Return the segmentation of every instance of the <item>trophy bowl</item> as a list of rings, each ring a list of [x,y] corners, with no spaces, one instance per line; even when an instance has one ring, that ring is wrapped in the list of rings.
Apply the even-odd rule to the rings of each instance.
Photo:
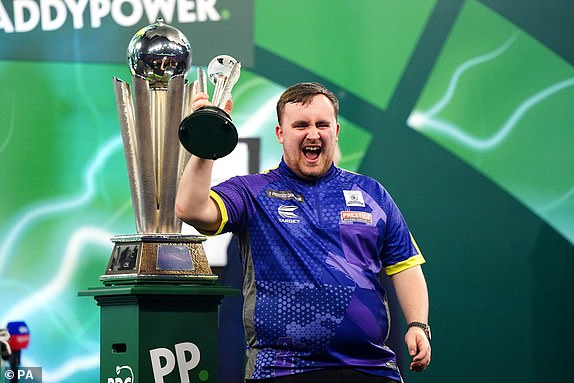
[[[180,141],[186,150],[192,154],[205,159],[216,159],[224,157],[231,153],[238,143],[238,133],[229,115],[222,109],[212,106],[206,106],[196,110],[182,121],[180,125],[179,134]]]
[[[239,77],[240,63],[232,57],[227,55],[220,55],[211,60],[208,66],[208,77],[215,87],[211,106],[206,106],[196,110],[181,122],[179,130],[179,138],[183,147],[192,154],[205,159],[216,159],[226,156],[232,152],[238,143],[238,133],[229,115],[223,109],[231,96],[231,90]],[[200,82],[199,91],[206,92],[206,86]]]

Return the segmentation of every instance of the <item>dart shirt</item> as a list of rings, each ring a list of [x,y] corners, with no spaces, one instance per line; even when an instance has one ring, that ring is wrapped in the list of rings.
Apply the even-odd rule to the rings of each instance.
[[[212,188],[211,196],[219,206],[223,221],[217,233],[232,232],[238,235],[244,269],[244,323],[248,346],[247,379],[269,378],[333,367],[347,367],[401,381],[395,355],[385,344],[390,327],[386,293],[378,280],[382,272],[390,275],[425,262],[399,210],[384,187],[373,179],[332,166],[324,177],[315,182],[302,181],[282,161],[278,167],[266,173],[232,178]]]

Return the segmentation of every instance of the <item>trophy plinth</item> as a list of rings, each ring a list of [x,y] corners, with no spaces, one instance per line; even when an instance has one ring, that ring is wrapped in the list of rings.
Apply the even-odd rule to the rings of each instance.
[[[213,274],[206,258],[202,244],[206,237],[195,235],[169,234],[137,234],[135,235],[121,235],[113,237],[114,248],[106,270],[106,274],[101,276],[100,280],[106,285],[116,284],[163,283],[183,283],[190,282],[202,284],[212,284],[217,280],[217,276]]]

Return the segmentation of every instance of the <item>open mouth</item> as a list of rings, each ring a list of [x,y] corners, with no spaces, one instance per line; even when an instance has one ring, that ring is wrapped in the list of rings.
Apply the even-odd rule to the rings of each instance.
[[[319,146],[305,146],[302,151],[307,160],[313,161],[318,159],[323,149]]]

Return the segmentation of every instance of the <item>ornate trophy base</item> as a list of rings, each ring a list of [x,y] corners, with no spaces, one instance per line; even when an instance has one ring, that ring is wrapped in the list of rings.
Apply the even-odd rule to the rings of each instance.
[[[156,283],[197,284],[214,284],[217,280],[217,275],[213,274],[201,243],[205,241],[205,237],[197,235],[165,234],[133,234],[113,237],[114,247],[112,254],[104,275],[99,278],[104,285]]]

